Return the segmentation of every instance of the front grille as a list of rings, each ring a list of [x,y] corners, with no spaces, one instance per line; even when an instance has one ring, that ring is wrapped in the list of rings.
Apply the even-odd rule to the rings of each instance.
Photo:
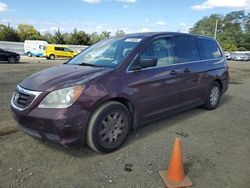
[[[16,90],[14,94],[13,95],[11,102],[13,107],[19,110],[23,110],[29,107],[35,99],[41,92],[34,91],[28,90],[23,88],[18,85]]]
[[[18,91],[16,91],[15,96],[16,96],[16,100],[15,103],[18,107],[22,108],[26,108],[27,107],[31,104],[35,97],[34,95],[25,94]]]

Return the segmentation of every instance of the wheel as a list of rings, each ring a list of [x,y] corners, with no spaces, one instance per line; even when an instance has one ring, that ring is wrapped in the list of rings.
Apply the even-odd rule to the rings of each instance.
[[[87,129],[86,141],[89,147],[94,150],[102,153],[111,152],[117,149],[123,144],[127,137],[130,129],[131,121],[131,117],[129,112],[127,108],[122,104],[114,101],[110,101],[100,106],[93,114],[90,119]]]
[[[12,56],[8,58],[8,63],[11,63],[12,64],[17,62],[17,59],[14,57]]]
[[[32,57],[32,56],[31,52],[28,52],[27,55],[28,57]]]
[[[215,82],[211,84],[208,91],[206,102],[203,107],[206,109],[211,110],[215,109],[218,105],[220,101],[221,95],[221,87],[219,83],[217,82]]]
[[[51,54],[49,57],[50,60],[54,60],[55,59],[55,55]]]

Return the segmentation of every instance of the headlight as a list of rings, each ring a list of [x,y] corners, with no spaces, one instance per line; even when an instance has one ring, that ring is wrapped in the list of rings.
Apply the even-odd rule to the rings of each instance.
[[[38,107],[39,108],[66,108],[72,105],[79,97],[82,93],[85,88],[85,86],[74,86],[72,87],[66,88],[54,91],[48,94],[41,102]]]

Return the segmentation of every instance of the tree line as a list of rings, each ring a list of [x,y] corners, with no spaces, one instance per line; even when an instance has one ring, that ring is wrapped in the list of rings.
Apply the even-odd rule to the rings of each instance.
[[[48,43],[63,44],[84,45],[90,45],[95,43],[105,38],[109,38],[111,36],[111,32],[105,31],[99,34],[100,33],[95,32],[91,34],[89,34],[83,31],[79,31],[75,28],[72,33],[62,33],[59,28],[53,34],[49,32],[44,32],[46,33],[42,34],[34,28],[34,26],[26,24],[19,24],[17,28],[18,29],[15,29],[8,24],[9,25],[0,24],[0,41],[8,41],[23,42],[26,40],[44,40],[48,42]],[[119,30],[114,34],[117,36],[121,36],[125,34],[123,30]]]
[[[243,51],[245,50],[250,51],[250,13],[245,13],[245,11],[235,11],[227,14],[226,15],[214,14],[211,15],[203,18],[194,24],[194,26],[190,29],[190,33],[209,36],[214,37],[215,32],[216,22],[217,20],[217,36],[216,38],[219,42],[222,47],[225,51],[237,51],[235,50]]]

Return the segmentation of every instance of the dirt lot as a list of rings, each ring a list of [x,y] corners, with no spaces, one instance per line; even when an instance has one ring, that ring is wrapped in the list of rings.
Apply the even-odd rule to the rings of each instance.
[[[10,113],[9,102],[13,91],[16,85],[27,76],[39,70],[62,63],[64,60],[50,61],[39,59],[33,59],[21,58],[22,63],[17,65],[0,63],[0,162],[0,188],[13,187],[115,187],[147,187],[152,188],[165,187],[158,173],[159,169],[165,169],[169,158],[173,141],[178,134],[183,140],[185,171],[194,183],[193,187],[201,188],[240,187],[250,187],[250,68],[250,63],[229,62],[231,75],[230,88],[223,97],[220,107],[214,111],[208,111],[198,108],[187,111],[166,119],[149,124],[132,133],[125,145],[119,150],[110,154],[98,154],[85,147],[78,145],[69,148],[65,148],[49,143],[44,143],[28,136],[17,130]],[[123,166],[128,163],[133,165],[133,170],[129,172],[125,171]]]

